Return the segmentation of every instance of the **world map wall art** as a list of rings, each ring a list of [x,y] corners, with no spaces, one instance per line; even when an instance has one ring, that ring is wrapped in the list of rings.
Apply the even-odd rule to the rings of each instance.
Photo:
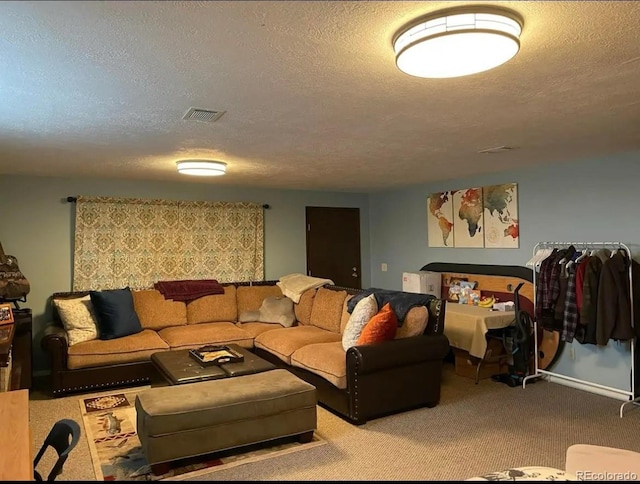
[[[504,184],[432,193],[427,198],[427,223],[429,247],[484,248],[519,248],[519,226],[516,182]]]

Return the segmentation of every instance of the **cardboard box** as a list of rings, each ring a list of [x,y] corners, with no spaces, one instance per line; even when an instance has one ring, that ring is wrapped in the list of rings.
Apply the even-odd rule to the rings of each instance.
[[[493,375],[508,372],[507,356],[504,347],[500,341],[494,340],[489,340],[487,353],[491,352],[491,360],[482,362],[479,374],[479,380],[489,378]],[[479,358],[470,355],[467,351],[453,347],[455,358],[455,373],[460,376],[475,380]],[[505,355],[498,362],[492,359],[499,355]]]
[[[403,272],[403,281],[402,291],[406,292],[415,293],[430,294],[440,298],[441,296],[441,273],[428,271],[420,271],[416,272]]]

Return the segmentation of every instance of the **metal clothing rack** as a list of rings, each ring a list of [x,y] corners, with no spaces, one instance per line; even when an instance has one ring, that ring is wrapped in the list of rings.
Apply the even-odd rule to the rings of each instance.
[[[621,405],[620,410],[620,417],[623,417],[624,406],[630,403],[636,405],[640,405],[640,398],[636,393],[635,356],[635,348],[636,338],[631,338],[630,343],[631,367],[631,389],[628,391],[564,375],[545,369],[539,369],[539,355],[537,349],[534,353],[535,373],[527,376],[523,380],[521,385],[525,388],[527,380],[547,375],[601,389],[627,396],[628,400]],[[628,246],[620,242],[571,242],[548,241],[544,242],[538,242],[533,249],[534,256],[542,249],[564,248],[572,246],[578,249],[605,249],[624,250],[630,262],[629,267],[629,290],[631,318],[631,323],[633,328],[634,320],[633,285],[632,264],[632,257],[631,252]],[[537,279],[537,273],[534,266],[533,275],[534,299],[534,308],[536,303]],[[534,317],[534,339],[535,343],[534,348],[538,348],[538,322]]]

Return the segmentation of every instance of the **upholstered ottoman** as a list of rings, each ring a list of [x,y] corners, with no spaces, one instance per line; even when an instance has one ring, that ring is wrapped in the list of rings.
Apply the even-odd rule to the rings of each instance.
[[[136,397],[137,431],[148,462],[152,465],[289,436],[297,436],[303,442],[310,441],[317,426],[316,402],[316,388],[283,369],[275,369],[260,373],[183,385],[151,388],[142,392]]]

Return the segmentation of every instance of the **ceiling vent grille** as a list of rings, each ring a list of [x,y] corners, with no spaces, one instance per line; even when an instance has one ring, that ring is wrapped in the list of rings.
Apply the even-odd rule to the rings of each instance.
[[[478,151],[478,153],[489,154],[500,153],[512,150],[515,148],[511,146],[499,146],[497,147],[489,148]]]
[[[183,117],[184,120],[192,120],[206,122],[214,122],[218,120],[226,111],[220,111],[210,110],[195,108],[190,108],[186,114]]]

